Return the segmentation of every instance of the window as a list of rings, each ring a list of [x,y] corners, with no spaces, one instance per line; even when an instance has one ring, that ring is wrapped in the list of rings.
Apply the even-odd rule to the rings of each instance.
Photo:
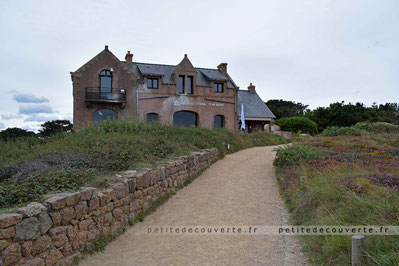
[[[179,77],[178,88],[178,93],[180,94],[184,94],[184,82],[185,84],[184,80],[185,76],[180,75]]]
[[[158,122],[159,118],[159,115],[155,113],[148,113],[146,116],[146,121],[149,123]]]
[[[156,78],[148,78],[147,81],[147,88],[150,89],[158,89],[158,79]]]
[[[224,128],[224,120],[225,120],[223,115],[215,115],[214,118],[214,128]]]
[[[112,91],[112,75],[111,71],[107,70],[103,70],[100,74],[100,96],[105,96],[110,95],[110,94]]]
[[[104,121],[105,120],[117,120],[118,118],[118,114],[116,111],[109,109],[100,109],[93,113],[93,122],[96,123],[100,123]]]
[[[193,112],[187,111],[177,111],[179,112],[175,112],[173,116],[173,124],[174,126],[189,127],[197,127],[197,114]]]
[[[187,93],[189,94],[193,94],[193,76],[188,76],[187,79]]]
[[[214,83],[214,92],[223,93],[223,85],[225,84],[221,83]]]

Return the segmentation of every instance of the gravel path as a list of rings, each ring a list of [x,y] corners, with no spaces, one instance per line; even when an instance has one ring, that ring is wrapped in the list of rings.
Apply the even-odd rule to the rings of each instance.
[[[285,224],[287,215],[283,202],[280,198],[272,164],[275,154],[272,147],[257,147],[232,154],[214,164],[191,184],[180,191],[152,214],[146,217],[144,221],[128,229],[126,233],[108,245],[103,253],[97,253],[81,261],[80,265],[234,265],[308,265],[295,238],[286,236],[254,235],[204,235],[200,236],[168,234],[147,234],[148,227],[173,226],[215,226],[279,225]]]

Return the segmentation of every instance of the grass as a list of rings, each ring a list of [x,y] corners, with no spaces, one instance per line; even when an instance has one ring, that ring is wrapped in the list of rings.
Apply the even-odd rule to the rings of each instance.
[[[323,152],[319,149],[315,148],[311,146],[303,145],[294,145],[292,146],[286,146],[280,147],[276,149],[278,155],[274,161],[273,165],[278,168],[282,168],[287,167],[291,165],[298,164],[306,162],[323,158]]]
[[[284,149],[277,152],[277,175],[282,195],[285,200],[291,215],[292,223],[296,225],[399,225],[399,134],[376,133],[370,134],[362,132],[361,136],[352,136],[318,137],[303,140],[297,144]],[[301,236],[305,252],[314,265],[351,265],[351,236]],[[366,265],[397,265],[399,250],[399,236],[367,236],[365,241],[366,259]],[[316,149],[325,155],[316,159],[308,154],[317,154]],[[307,176],[305,182],[300,182],[299,176]],[[292,160],[293,156],[301,158]]]
[[[155,200],[147,209],[137,214],[134,219],[129,220],[129,225],[133,225],[139,222],[143,222],[145,217],[152,213],[156,211],[156,209],[160,206],[170,198],[177,193],[175,191],[171,191],[169,192]]]
[[[333,126],[331,127],[325,128],[321,134],[323,136],[337,136],[341,135],[354,136],[360,136],[362,132],[360,128],[354,127],[340,127]]]
[[[80,261],[84,259],[86,256],[91,255],[97,252],[102,252],[104,251],[106,246],[111,242],[115,240],[127,230],[126,226],[122,226],[116,231],[117,232],[100,235],[96,240],[92,242],[92,244],[90,248],[83,251],[80,255],[75,257],[73,263],[73,265],[78,265]]]
[[[126,227],[125,226],[121,226],[115,233],[110,233],[102,235],[99,236],[92,244],[91,248],[85,251],[85,253],[90,255],[95,253],[98,252],[102,252],[104,251],[106,246],[111,242],[115,240],[126,231]]]
[[[174,158],[181,155],[208,148],[217,148],[222,158],[227,153],[234,152],[245,148],[286,143],[287,139],[262,132],[247,134],[225,130],[211,130],[203,128],[184,128],[162,125],[155,123],[137,123],[122,121],[107,121],[99,125],[82,129],[76,132],[59,134],[47,139],[18,139],[14,141],[0,142],[0,206],[0,210],[23,205],[31,201],[42,201],[44,195],[51,193],[73,191],[84,185],[88,185],[97,181],[99,177],[107,176],[122,170],[152,166]],[[230,144],[230,151],[226,147],[226,143]]]

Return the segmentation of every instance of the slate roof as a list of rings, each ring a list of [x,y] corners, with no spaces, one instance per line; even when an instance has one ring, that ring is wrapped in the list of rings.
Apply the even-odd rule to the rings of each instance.
[[[238,113],[240,117],[241,115],[241,104],[245,105],[244,106],[244,117],[247,118],[275,118],[274,114],[270,110],[259,96],[257,93],[253,94],[249,91],[247,90],[238,90]]]
[[[147,63],[133,62],[133,65],[129,69],[134,73],[139,76],[139,82],[142,83],[144,82],[143,76],[147,75],[156,76],[162,77],[163,84],[175,84],[174,80],[173,73],[177,66],[171,65],[153,64]],[[216,69],[194,68],[198,72],[197,81],[197,86],[211,87],[211,81],[227,81],[227,88],[233,89],[234,87],[229,78],[223,73],[220,70]]]

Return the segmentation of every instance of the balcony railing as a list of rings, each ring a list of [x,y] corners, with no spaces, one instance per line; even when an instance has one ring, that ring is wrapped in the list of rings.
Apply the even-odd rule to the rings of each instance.
[[[87,87],[86,90],[86,102],[97,102],[118,103],[125,103],[126,101],[126,92],[124,89],[120,88],[107,88],[91,87]]]

